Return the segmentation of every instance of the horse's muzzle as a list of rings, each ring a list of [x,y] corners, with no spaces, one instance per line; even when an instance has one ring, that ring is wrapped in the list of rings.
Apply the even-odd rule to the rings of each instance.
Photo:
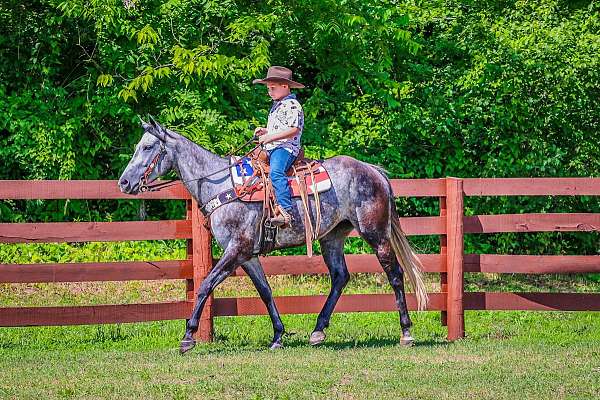
[[[134,190],[137,188],[134,188],[130,181],[124,178],[121,178],[118,182],[119,187],[122,193],[129,194],[137,194],[137,190]]]

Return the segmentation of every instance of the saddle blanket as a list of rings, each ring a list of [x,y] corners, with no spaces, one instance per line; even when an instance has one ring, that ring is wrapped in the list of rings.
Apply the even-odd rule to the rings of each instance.
[[[331,189],[331,181],[329,175],[323,166],[319,165],[317,169],[313,170],[314,183],[310,174],[305,177],[305,181],[309,195],[316,192],[320,193]],[[249,157],[244,157],[241,162],[231,167],[231,175],[234,187],[241,186],[252,177],[254,170],[251,164]],[[259,189],[239,198],[243,201],[264,201],[264,189],[262,185],[260,177],[253,177],[257,181],[250,184],[259,184]],[[288,177],[288,182],[292,193],[292,197],[296,197],[300,195],[297,179],[302,179],[292,175]]]

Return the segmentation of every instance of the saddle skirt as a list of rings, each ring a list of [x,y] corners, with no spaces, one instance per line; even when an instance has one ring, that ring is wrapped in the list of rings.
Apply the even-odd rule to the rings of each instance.
[[[231,167],[230,174],[234,188],[239,195],[240,200],[248,202],[264,202],[265,192],[261,177],[256,175],[251,161],[250,157],[239,158],[234,156],[232,161],[238,163]],[[317,161],[311,161],[310,166],[312,173],[305,173],[300,177],[288,174],[288,181],[290,188],[292,197],[301,197],[298,179],[304,179],[308,195],[324,192],[331,188],[331,181],[329,175],[323,166]]]

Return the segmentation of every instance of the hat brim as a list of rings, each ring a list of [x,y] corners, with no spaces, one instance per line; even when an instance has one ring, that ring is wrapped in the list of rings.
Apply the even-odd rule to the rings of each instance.
[[[305,85],[301,84],[301,83],[290,80],[283,78],[266,78],[262,79],[256,79],[251,82],[254,84],[266,84],[270,82],[273,82],[284,83],[288,84],[290,88],[299,88],[297,89],[305,88]]]

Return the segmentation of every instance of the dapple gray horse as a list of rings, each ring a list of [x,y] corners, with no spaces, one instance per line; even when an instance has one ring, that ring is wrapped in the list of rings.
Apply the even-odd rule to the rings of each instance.
[[[346,156],[337,156],[322,162],[332,180],[332,189],[322,193],[320,198],[322,217],[318,231],[322,255],[331,275],[331,290],[321,311],[309,343],[314,345],[325,341],[324,329],[328,327],[333,310],[349,278],[343,251],[344,240],[354,228],[373,249],[395,293],[402,331],[401,344],[410,345],[413,341],[409,329],[412,325],[406,304],[403,274],[407,274],[416,294],[418,307],[424,309],[428,300],[422,277],[422,267],[400,227],[390,183],[382,169]],[[233,186],[227,168],[230,160],[212,153],[173,131],[165,128],[151,118],[149,123],[142,122],[144,133],[119,181],[121,192],[136,195],[142,186],[173,170],[194,198],[202,205],[221,192]],[[211,233],[225,252],[201,285],[193,312],[187,323],[185,334],[179,350],[183,353],[195,347],[194,334],[197,330],[203,306],[214,289],[240,265],[254,284],[269,312],[274,331],[271,349],[281,348],[284,328],[261,264],[253,252],[257,241],[256,228],[262,217],[262,203],[249,203],[236,200],[215,210],[210,216]],[[278,231],[276,249],[304,244],[305,236],[302,224],[304,211],[298,198],[293,211],[294,225]],[[315,205],[311,199],[311,210]]]

